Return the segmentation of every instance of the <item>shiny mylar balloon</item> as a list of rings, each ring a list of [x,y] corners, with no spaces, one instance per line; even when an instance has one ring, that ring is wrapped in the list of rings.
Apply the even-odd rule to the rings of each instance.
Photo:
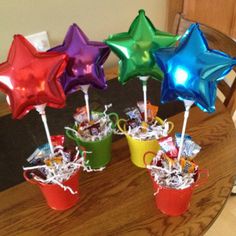
[[[56,108],[62,108],[65,104],[65,96],[62,88],[59,82],[58,78],[64,71],[67,61],[67,57],[65,54],[42,52],[38,52],[22,35],[15,35],[8,56],[7,61],[1,64],[0,65],[0,90],[7,95],[10,107],[12,111],[12,117],[19,119],[28,113],[36,105],[46,104],[51,107]]]
[[[231,58],[229,55],[219,51],[209,49],[206,39],[200,30],[198,24],[192,24],[181,39],[179,45],[175,48],[171,48],[161,49],[153,53],[157,62],[165,74],[165,79],[163,80],[161,92],[161,102],[163,103],[174,100],[192,100],[201,109],[206,112],[211,112],[215,111],[215,102],[216,98],[217,82],[223,79],[226,74],[229,73],[232,68],[236,63],[236,59]]]
[[[146,16],[144,10],[140,10],[138,15],[131,25],[128,32],[112,35],[105,41],[109,46],[114,53],[120,58],[119,65],[119,76],[118,78],[121,83],[124,84],[129,80],[137,76],[151,76],[155,79],[162,80],[163,74],[159,67],[156,65],[155,60],[153,56],[150,51],[165,47],[173,46],[175,44],[179,37],[168,33],[157,30]]]
[[[103,65],[107,58],[110,52],[110,50],[108,46],[101,42],[96,42],[90,41],[80,28],[76,24],[72,24],[69,28],[64,40],[63,44],[55,47],[49,50],[50,51],[61,52],[66,53],[69,57],[69,62],[65,71],[62,76],[60,80],[64,90],[65,94],[70,94],[78,90],[81,85],[91,85],[96,88],[103,89],[107,87],[103,67]]]

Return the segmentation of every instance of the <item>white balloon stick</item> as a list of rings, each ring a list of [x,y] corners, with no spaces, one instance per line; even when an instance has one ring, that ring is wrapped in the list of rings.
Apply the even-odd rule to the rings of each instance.
[[[88,90],[90,86],[91,85],[82,85],[80,86],[82,91],[83,91],[84,95],[85,102],[86,106],[87,115],[88,119],[89,122],[90,120],[90,114],[89,99]]]
[[[143,92],[144,108],[144,121],[147,122],[147,84],[148,76],[139,76],[139,79],[142,81],[143,85],[142,84]]]
[[[39,113],[41,116],[42,121],[44,125],[45,130],[48,142],[52,156],[54,155],[54,151],[51,139],[49,130],[47,122],[47,119],[45,111],[46,104],[41,104],[43,105],[36,105],[35,108]]]
[[[195,101],[187,100],[182,101],[184,102],[185,107],[184,120],[182,130],[180,143],[178,155],[178,161],[180,161],[180,159],[183,147],[184,137],[186,131],[186,127],[189,115],[189,111],[194,102]]]

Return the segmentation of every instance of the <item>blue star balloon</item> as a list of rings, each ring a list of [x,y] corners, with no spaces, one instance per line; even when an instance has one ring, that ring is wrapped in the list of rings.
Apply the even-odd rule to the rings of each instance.
[[[191,100],[202,110],[206,112],[214,112],[215,110],[217,83],[224,78],[236,64],[236,59],[220,51],[209,49],[206,39],[200,29],[198,24],[192,24],[181,39],[178,46],[175,48],[166,48],[160,49],[153,53],[157,63],[165,74],[165,78],[163,81],[161,91],[161,102],[165,103],[172,100]]]

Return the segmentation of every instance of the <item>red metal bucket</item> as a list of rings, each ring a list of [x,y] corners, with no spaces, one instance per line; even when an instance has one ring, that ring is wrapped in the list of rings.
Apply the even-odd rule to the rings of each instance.
[[[155,195],[155,199],[157,208],[163,213],[170,216],[178,216],[183,214],[188,210],[193,192],[194,188],[198,187],[206,183],[209,176],[208,170],[204,169],[200,170],[196,173],[196,175],[195,182],[190,186],[188,188],[182,189],[175,189],[161,186],[156,183],[150,173],[150,171],[148,171],[153,183],[153,187],[156,194]],[[152,154],[156,155],[155,153],[151,152],[146,152],[144,156],[144,162],[145,164],[145,159],[147,154]],[[206,177],[201,178],[201,175],[203,175]]]
[[[23,174],[25,179],[30,183],[38,185],[42,192],[46,200],[49,207],[55,210],[59,210],[60,211],[68,209],[74,206],[79,200],[78,188],[79,182],[78,183],[79,175],[79,170],[78,170],[67,180],[61,183],[65,186],[66,186],[70,187],[74,192],[78,191],[77,192],[76,194],[72,194],[69,190],[64,190],[63,188],[56,184],[49,184],[41,183],[32,179],[29,178],[29,175],[30,171],[24,171]]]

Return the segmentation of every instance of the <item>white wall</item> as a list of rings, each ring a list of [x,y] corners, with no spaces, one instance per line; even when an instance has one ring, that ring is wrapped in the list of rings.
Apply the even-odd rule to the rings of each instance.
[[[147,15],[158,29],[163,30],[165,29],[166,21],[166,14],[167,0],[0,0],[0,60],[1,62],[5,61],[12,39],[12,35],[19,33],[25,35],[31,34],[45,30],[48,32],[51,46],[59,45],[63,40],[66,32],[69,25],[75,22],[78,24],[91,40],[103,40],[110,34],[127,31],[132,21],[136,16],[140,8],[144,9]],[[114,55],[111,55],[106,63],[106,66],[110,66],[117,63]]]

